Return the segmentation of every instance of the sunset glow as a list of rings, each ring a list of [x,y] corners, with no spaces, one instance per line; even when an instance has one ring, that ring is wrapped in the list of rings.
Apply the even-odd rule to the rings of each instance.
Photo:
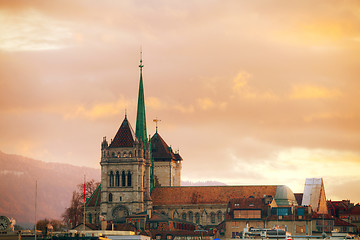
[[[359,1],[289,1],[285,0],[255,1],[103,1],[20,1],[0,1],[0,151],[26,156],[40,160],[100,168],[100,144],[103,137],[113,138],[123,119],[126,111],[131,125],[135,125],[139,70],[140,47],[143,52],[143,70],[148,134],[153,135],[155,131],[154,119],[159,118],[159,133],[174,150],[179,150],[184,160],[182,171],[183,180],[198,181],[214,180],[231,185],[272,184],[286,184],[295,192],[303,192],[305,178],[324,177],[327,198],[335,200],[348,199],[354,202],[360,202],[360,192],[356,187],[360,182],[360,6]]]

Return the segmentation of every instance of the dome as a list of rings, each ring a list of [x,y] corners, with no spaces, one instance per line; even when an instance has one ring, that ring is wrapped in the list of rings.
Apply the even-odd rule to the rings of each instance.
[[[298,205],[293,192],[292,191],[288,186],[284,185],[279,185],[278,187],[277,185],[275,196],[274,198],[278,206],[292,206],[292,205],[296,206]]]

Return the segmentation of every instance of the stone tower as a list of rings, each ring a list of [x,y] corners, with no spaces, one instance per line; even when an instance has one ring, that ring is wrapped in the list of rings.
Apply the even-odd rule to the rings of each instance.
[[[181,182],[181,178],[182,158],[178,152],[173,152],[172,148],[168,146],[168,145],[160,135],[156,129],[156,133],[152,136],[151,141],[151,152],[154,163],[155,186],[180,186]]]
[[[128,120],[126,115],[119,129],[109,146],[105,136],[101,145],[101,194],[100,215],[107,221],[120,222],[124,221],[126,216],[148,210],[152,208],[152,203],[150,195],[151,164],[150,143],[147,139],[145,110],[144,93],[143,89],[142,70],[142,59],[140,62],[140,78],[138,104],[137,115],[136,131],[135,134]]]

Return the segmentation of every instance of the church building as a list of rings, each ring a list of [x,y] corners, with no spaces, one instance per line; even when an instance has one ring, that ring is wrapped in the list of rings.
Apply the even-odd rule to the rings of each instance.
[[[252,198],[259,199],[266,199],[272,207],[282,207],[287,208],[298,205],[293,192],[286,185],[234,186],[181,186],[181,178],[182,158],[179,153],[173,151],[160,135],[157,128],[155,134],[149,139],[147,134],[144,91],[142,71],[144,67],[140,59],[140,76],[135,133],[126,114],[115,136],[109,143],[104,136],[101,146],[101,184],[86,202],[86,222],[100,225],[101,222],[114,223],[125,223],[129,217],[138,214],[146,214],[151,215],[152,211],[172,219],[178,219],[184,222],[205,226],[216,226],[225,220],[229,201],[236,199]]]

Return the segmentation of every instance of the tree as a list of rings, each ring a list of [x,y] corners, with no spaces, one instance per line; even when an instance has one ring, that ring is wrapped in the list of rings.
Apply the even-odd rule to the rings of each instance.
[[[82,183],[77,185],[77,190],[73,191],[72,199],[71,200],[70,207],[66,208],[65,211],[62,216],[63,220],[64,223],[69,227],[74,227],[78,225],[83,222],[83,208],[84,200],[83,202],[84,196],[84,184]],[[93,179],[85,183],[85,195],[86,199],[90,197],[94,192],[99,185],[101,183],[95,181],[94,179]]]
[[[37,221],[36,226],[37,230],[41,230],[41,231],[45,232],[51,229],[54,231],[60,231],[64,230],[65,227],[63,223],[59,220],[53,219],[49,219],[51,220],[44,218],[46,219],[44,219]]]

